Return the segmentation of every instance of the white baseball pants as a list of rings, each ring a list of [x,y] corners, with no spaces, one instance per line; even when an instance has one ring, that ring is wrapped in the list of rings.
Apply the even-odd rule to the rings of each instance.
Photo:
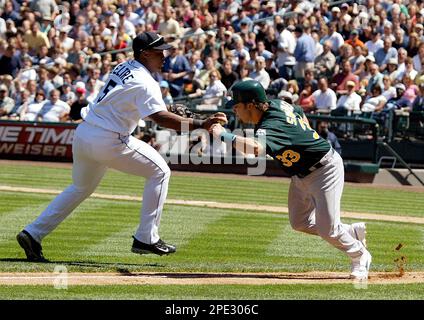
[[[149,145],[131,136],[124,136],[84,122],[77,127],[73,143],[73,168],[72,175],[73,183],[52,201],[40,216],[31,224],[24,229],[32,235],[34,239],[41,243],[42,239],[51,232],[84,200],[93,193],[106,171],[108,167],[127,173],[145,177],[146,181],[143,196],[143,203],[141,211],[141,222],[135,234],[135,238],[140,241],[149,244],[157,242],[159,238],[158,230],[163,207],[167,194],[170,175],[170,169],[160,154]]]
[[[360,256],[365,248],[360,241],[352,237],[349,232],[350,225],[341,223],[340,216],[340,205],[344,182],[344,171],[343,160],[336,151],[332,156],[327,155],[320,161],[326,164],[303,178],[293,176],[290,186],[288,199],[289,217],[292,228],[296,230],[314,235],[318,235],[332,245],[345,253],[352,258]]]

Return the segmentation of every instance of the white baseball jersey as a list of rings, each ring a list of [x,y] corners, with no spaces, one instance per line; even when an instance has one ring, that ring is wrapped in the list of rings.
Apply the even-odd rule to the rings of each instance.
[[[93,103],[82,109],[81,114],[82,118],[87,122],[98,127],[125,135],[131,134],[135,129],[140,119],[145,118],[154,113],[167,110],[166,106],[163,100],[159,84],[154,79],[151,74],[142,64],[135,60],[131,60],[120,64],[114,68],[104,86]]]

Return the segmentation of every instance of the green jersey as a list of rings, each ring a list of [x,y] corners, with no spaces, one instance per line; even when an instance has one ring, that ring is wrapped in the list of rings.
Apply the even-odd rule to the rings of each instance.
[[[261,142],[261,136],[266,136],[266,150],[267,154],[273,157],[281,166],[284,171],[290,176],[298,174],[307,174],[309,168],[321,160],[324,155],[329,151],[331,147],[329,143],[324,139],[303,120],[304,113],[301,107],[291,105],[281,100],[271,100],[269,103],[270,107],[263,115],[260,121],[255,128],[255,135],[259,142]]]

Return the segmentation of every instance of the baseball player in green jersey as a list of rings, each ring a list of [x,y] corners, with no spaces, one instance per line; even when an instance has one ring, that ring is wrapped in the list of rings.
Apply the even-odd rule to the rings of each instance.
[[[228,132],[219,124],[214,124],[211,128],[214,137],[226,141],[232,141],[234,147],[241,152],[251,150],[255,155],[266,154],[271,156],[280,164],[282,169],[291,177],[291,181],[288,198],[289,217],[291,225],[295,230],[319,236],[346,254],[352,259],[351,278],[362,280],[367,279],[371,260],[371,255],[366,248],[365,239],[365,223],[361,222],[350,225],[341,223],[340,218],[340,204],[344,182],[344,170],[343,161],[339,154],[333,150],[327,141],[319,136],[317,132],[311,128],[307,119],[300,107],[291,105],[281,100],[269,100],[262,85],[256,80],[246,80],[235,84],[232,89],[232,100],[228,102],[226,106],[231,106],[239,119],[245,123],[255,124],[255,138],[248,138],[234,135]]]

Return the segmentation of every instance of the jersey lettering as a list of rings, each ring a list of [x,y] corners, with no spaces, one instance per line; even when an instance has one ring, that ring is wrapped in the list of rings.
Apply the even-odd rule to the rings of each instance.
[[[292,150],[286,150],[280,155],[276,156],[277,159],[281,161],[283,165],[287,167],[291,167],[292,165],[300,160],[300,154]]]
[[[109,81],[106,86],[104,86],[102,94],[97,100],[97,103],[101,102],[106,96],[117,84],[114,80],[109,80]]]
[[[113,70],[112,74],[116,75],[120,78],[124,85],[129,79],[135,78],[134,77],[132,74],[130,69],[124,65],[120,65],[122,66],[119,66]]]

